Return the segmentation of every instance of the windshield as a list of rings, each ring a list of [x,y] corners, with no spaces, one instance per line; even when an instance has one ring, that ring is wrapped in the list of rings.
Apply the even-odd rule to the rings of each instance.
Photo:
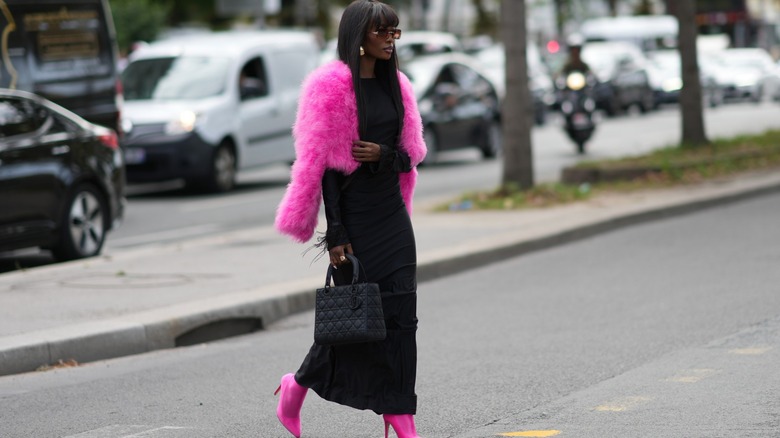
[[[125,100],[177,100],[200,99],[221,94],[224,91],[229,62],[229,58],[210,57],[180,56],[172,57],[136,60],[129,64],[122,74],[122,80]]]
[[[657,67],[664,71],[671,73],[679,73],[681,69],[681,61],[680,56],[676,53],[660,53],[652,55],[650,59]]]
[[[729,66],[741,68],[747,68],[764,69],[766,65],[761,58],[754,57],[747,55],[738,55],[726,54],[721,57],[721,59],[724,63]]]
[[[439,71],[438,69],[432,68],[431,64],[423,62],[409,62],[402,69],[412,83],[413,90],[418,97],[427,90],[427,88],[431,85]]]
[[[597,71],[610,71],[614,68],[618,54],[616,51],[601,47],[589,46],[586,45],[581,54],[582,59],[593,69]]]

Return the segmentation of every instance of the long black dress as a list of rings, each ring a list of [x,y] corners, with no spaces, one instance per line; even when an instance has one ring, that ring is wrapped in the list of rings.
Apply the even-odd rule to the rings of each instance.
[[[384,341],[340,346],[325,346],[313,345],[294,378],[299,384],[312,389],[324,399],[359,409],[369,409],[380,414],[416,414],[415,382],[416,378],[416,249],[412,225],[401,194],[398,173],[411,171],[409,156],[396,148],[398,116],[390,96],[377,79],[360,79],[367,101],[367,134],[364,140],[380,144],[382,151],[379,163],[364,163],[350,178],[331,170],[326,171],[323,181],[323,196],[328,227],[326,241],[329,247],[350,243],[363,268],[365,281],[379,283],[388,335]],[[352,266],[346,265],[340,270],[346,277],[333,280],[342,285],[351,274]]]

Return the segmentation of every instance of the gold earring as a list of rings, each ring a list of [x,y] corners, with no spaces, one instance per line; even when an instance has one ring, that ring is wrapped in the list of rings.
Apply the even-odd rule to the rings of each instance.
[[[360,56],[364,56],[365,55],[365,51],[363,47],[361,45],[360,48]]]

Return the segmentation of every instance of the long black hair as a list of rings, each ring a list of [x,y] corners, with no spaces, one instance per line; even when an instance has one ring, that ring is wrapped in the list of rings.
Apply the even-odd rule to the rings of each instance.
[[[375,30],[380,26],[395,27],[399,24],[399,17],[391,7],[377,0],[354,0],[345,10],[342,15],[339,27],[337,49],[340,60],[349,66],[352,74],[353,84],[357,103],[359,128],[360,137],[364,138],[367,125],[367,115],[365,99],[361,85],[360,76],[360,47],[368,32]],[[377,78],[390,93],[399,118],[398,136],[400,136],[403,126],[404,111],[398,77],[398,62],[395,49],[389,60],[383,60],[377,59],[374,72]]]

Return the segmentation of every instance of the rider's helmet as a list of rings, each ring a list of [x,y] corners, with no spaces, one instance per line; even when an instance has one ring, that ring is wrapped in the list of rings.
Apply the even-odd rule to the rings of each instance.
[[[585,42],[585,38],[581,34],[577,33],[572,33],[567,39],[567,46],[569,49],[578,48],[582,48]]]

